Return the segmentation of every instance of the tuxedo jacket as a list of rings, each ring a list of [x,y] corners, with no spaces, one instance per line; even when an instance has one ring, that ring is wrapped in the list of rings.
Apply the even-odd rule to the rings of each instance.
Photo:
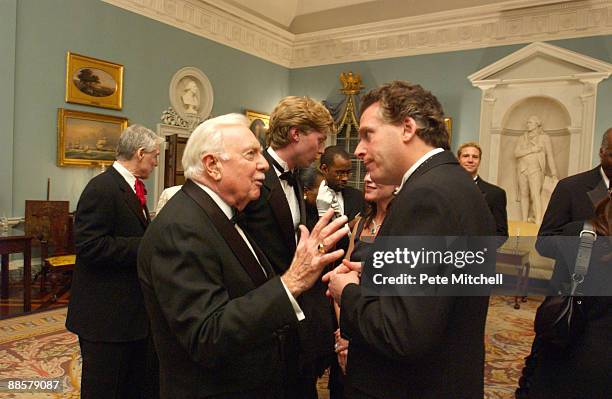
[[[231,222],[207,193],[189,179],[152,223],[143,238],[138,257],[138,271],[160,363],[161,398],[244,397],[275,397],[273,392],[282,386],[284,367],[284,355],[293,350],[284,345],[285,334],[297,326],[297,318],[281,281],[257,246],[251,241],[261,265],[257,261]]]
[[[273,166],[270,155],[265,150],[264,155],[268,161],[270,167],[266,174],[259,199],[248,204],[244,211],[246,229],[266,255],[272,266],[277,273],[282,275],[288,268],[293,258],[296,249],[295,234],[289,205],[279,179]],[[333,354],[335,319],[329,300],[325,297],[326,285],[318,278],[314,286],[296,299],[305,315],[305,320],[301,321],[299,328],[300,362],[303,367],[310,367],[315,359]],[[301,224],[307,225],[307,218],[301,182],[298,178],[298,196]]]
[[[506,205],[507,206],[506,192],[501,188],[485,181],[479,176],[476,181],[478,187],[484,196],[488,206],[494,218],[496,225],[496,234],[499,236],[508,237],[508,225]]]
[[[109,167],[106,171],[95,177],[87,184],[78,202],[75,218],[74,228],[76,255],[76,264],[71,287],[71,293],[66,322],[67,329],[87,340],[97,342],[124,342],[147,338],[149,329],[147,317],[136,269],[137,251],[142,236],[149,223],[134,191],[114,167]]]
[[[564,178],[559,181],[552,194],[541,225],[536,243],[536,249],[543,256],[556,259],[560,252],[561,243],[549,238],[553,236],[564,235],[563,231],[567,224],[574,222],[582,222],[593,217],[595,212],[595,205],[604,198],[607,192],[599,164],[595,169]],[[559,283],[566,281],[569,277],[568,268],[555,266],[551,281],[553,292],[557,289]]]
[[[484,362],[484,331],[489,297],[450,297],[366,296],[357,284],[348,284],[342,292],[340,324],[341,332],[350,342],[347,370],[347,389],[353,397],[398,398],[464,398],[483,398]],[[483,236],[494,235],[495,225],[484,198],[469,175],[465,172],[451,152],[445,151],[431,157],[411,175],[391,204],[378,236],[438,236],[460,235]]]

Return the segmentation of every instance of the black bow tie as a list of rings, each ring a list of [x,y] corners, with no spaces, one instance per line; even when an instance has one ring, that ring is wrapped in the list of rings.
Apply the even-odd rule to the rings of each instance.
[[[285,180],[290,187],[293,187],[297,182],[296,177],[294,172],[288,171],[283,171],[279,176],[280,180]]]
[[[273,158],[271,158],[272,163],[275,169],[279,172],[280,172],[279,179],[284,180],[285,180],[290,187],[292,187],[296,185],[297,181],[296,177],[296,173],[291,171],[285,171],[283,167]]]
[[[245,213],[234,208],[232,208],[233,212],[233,216],[230,220],[234,225],[239,224],[237,225],[242,226],[244,221],[246,220],[246,215]]]

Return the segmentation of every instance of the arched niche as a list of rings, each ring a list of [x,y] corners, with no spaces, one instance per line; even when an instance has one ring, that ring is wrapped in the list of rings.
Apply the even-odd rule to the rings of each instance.
[[[497,165],[498,174],[496,178],[497,184],[506,191],[508,200],[507,211],[510,220],[521,220],[518,186],[517,162],[514,153],[520,137],[526,132],[526,121],[532,116],[536,116],[541,120],[544,134],[550,137],[556,166],[557,176],[560,179],[568,176],[571,134],[569,129],[571,125],[571,118],[569,113],[562,103],[553,98],[545,96],[535,96],[525,98],[512,105],[502,118],[500,140],[500,150]],[[546,192],[542,201],[544,210],[548,204],[550,192]]]

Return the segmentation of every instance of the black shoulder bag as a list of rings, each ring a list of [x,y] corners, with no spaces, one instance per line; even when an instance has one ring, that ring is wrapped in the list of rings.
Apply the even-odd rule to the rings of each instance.
[[[546,298],[537,310],[534,323],[534,328],[537,336],[541,338],[543,343],[559,348],[565,348],[569,346],[575,337],[583,331],[586,320],[585,310],[583,308],[583,300],[579,288],[587,274],[593,245],[597,236],[591,223],[586,221],[580,234],[580,241],[575,266],[571,277],[569,295],[559,292],[559,296],[550,296]]]

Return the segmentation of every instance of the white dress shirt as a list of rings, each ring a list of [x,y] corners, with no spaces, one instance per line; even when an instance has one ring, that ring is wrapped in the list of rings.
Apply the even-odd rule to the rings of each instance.
[[[294,238],[297,244],[297,231],[300,221],[300,212],[299,201],[296,195],[293,187],[289,185],[287,181],[280,179],[280,183],[283,190],[287,199],[291,214],[295,233]],[[287,163],[279,157],[277,153],[270,147],[268,147],[267,152],[285,171],[289,171]],[[273,165],[269,166],[274,169],[277,175],[279,177],[282,172],[277,170]]]
[[[343,196],[341,191],[336,191],[331,188],[327,185],[326,180],[323,180],[320,185],[317,196],[316,201],[317,208],[319,216],[323,216],[331,206],[334,195],[338,201],[340,214],[344,216],[344,203]]]
[[[126,168],[120,163],[118,161],[114,161],[112,165],[113,168],[121,175],[131,188],[134,193],[136,194],[135,185],[136,181],[136,177]],[[143,214],[146,220],[146,211],[144,207],[143,208]]]
[[[602,176],[602,177],[607,189],[609,190],[611,189],[610,184],[610,180],[605,173],[602,166],[601,168],[600,166],[600,172]]]
[[[194,182],[208,194],[227,217],[229,219],[231,219],[233,215],[233,210],[218,194],[208,187],[195,181]],[[286,292],[298,320],[299,321],[304,320],[305,316],[299,305],[284,283],[281,278],[281,282]],[[259,264],[265,276],[269,276],[263,267],[252,246],[241,227],[237,224],[234,224],[234,227],[242,238]]]

